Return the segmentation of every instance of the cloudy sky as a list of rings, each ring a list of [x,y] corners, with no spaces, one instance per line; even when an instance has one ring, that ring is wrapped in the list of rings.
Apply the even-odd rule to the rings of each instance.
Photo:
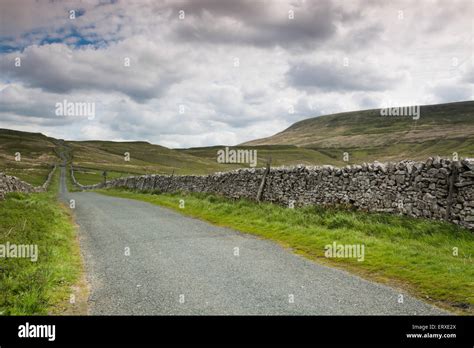
[[[356,1],[295,0],[291,1],[232,0],[146,1],[47,1],[1,0],[0,8],[0,127],[37,132],[64,139],[144,140],[170,147],[186,147],[222,144],[231,145],[274,134],[299,120],[324,114],[396,105],[441,103],[474,99],[473,34],[474,2],[470,0]],[[95,117],[61,116],[56,115],[56,104],[65,101],[73,103],[95,103]]]

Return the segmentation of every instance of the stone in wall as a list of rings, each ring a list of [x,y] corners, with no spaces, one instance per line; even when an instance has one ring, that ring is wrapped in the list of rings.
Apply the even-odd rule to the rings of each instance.
[[[4,199],[5,195],[10,192],[21,192],[26,193],[37,192],[37,190],[31,185],[22,181],[14,176],[10,176],[0,172],[0,199]]]

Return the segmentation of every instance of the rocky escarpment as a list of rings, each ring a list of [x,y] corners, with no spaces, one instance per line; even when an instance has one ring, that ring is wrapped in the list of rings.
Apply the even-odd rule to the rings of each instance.
[[[267,173],[261,200],[289,206],[316,205],[330,206],[335,205],[349,205],[364,211],[386,212],[453,222],[474,230],[474,169],[473,162],[469,160],[458,161],[436,158],[431,158],[424,162],[405,161],[394,163],[375,163],[347,166],[341,169],[331,166],[279,168],[273,168]],[[95,185],[85,186],[78,184],[82,189],[91,189],[107,187],[124,188],[143,191],[176,192],[200,192],[220,194],[227,197],[255,199],[264,175],[265,169],[241,169],[228,172],[202,176],[147,175],[121,178]]]

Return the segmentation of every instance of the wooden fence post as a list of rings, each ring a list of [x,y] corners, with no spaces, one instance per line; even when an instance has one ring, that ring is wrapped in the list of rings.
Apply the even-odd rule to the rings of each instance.
[[[169,178],[169,182],[166,188],[165,194],[166,193],[170,190],[169,189],[171,186],[174,175],[175,170],[173,169],[171,176]]]
[[[270,171],[271,160],[271,156],[267,161],[266,166],[266,168],[262,178],[262,180],[259,187],[256,200],[258,201],[256,202],[260,202],[261,200],[266,179],[267,176]]]
[[[458,169],[456,164],[457,163],[453,161],[451,165],[451,171],[450,176],[448,180],[448,194],[447,201],[446,214],[445,218],[448,222],[450,220],[451,210],[453,199],[454,184],[456,179],[458,175]]]

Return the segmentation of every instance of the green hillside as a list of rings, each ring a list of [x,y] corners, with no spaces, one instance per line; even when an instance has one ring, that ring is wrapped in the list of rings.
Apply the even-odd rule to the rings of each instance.
[[[59,161],[55,151],[57,147],[57,140],[38,133],[30,133],[4,129],[0,129],[0,171],[12,175],[16,176],[34,185],[41,185],[46,179],[51,167],[55,163]],[[19,161],[15,160],[15,153],[20,153]]]
[[[342,159],[342,152],[348,152],[352,162],[397,160],[406,159],[425,159],[430,156],[452,156],[453,151],[464,157],[472,157],[474,153],[474,101],[444,104],[421,106],[420,111],[420,117],[417,121],[411,117],[380,116],[380,109],[349,112],[311,118],[296,123],[285,130],[273,136],[244,143],[246,146],[269,145],[292,145],[317,151],[337,160]]]

